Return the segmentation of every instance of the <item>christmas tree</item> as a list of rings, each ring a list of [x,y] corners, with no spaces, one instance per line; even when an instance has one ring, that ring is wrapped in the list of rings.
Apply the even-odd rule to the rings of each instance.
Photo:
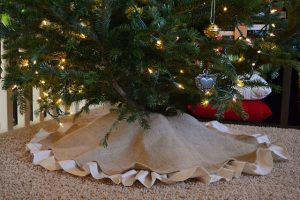
[[[91,174],[96,179],[109,178],[116,183],[122,183],[128,187],[138,180],[147,187],[151,187],[157,179],[168,184],[192,178],[198,178],[207,184],[224,178],[228,180],[239,176],[242,172],[261,175],[269,174],[273,167],[272,152],[285,159],[289,158],[285,147],[272,144],[263,134],[246,135],[238,130],[234,131],[215,121],[209,123],[209,128],[187,114],[175,115],[180,111],[185,112],[187,105],[201,102],[205,106],[210,104],[218,110],[217,117],[221,118],[224,112],[230,109],[248,118],[241,105],[242,95],[238,92],[238,88],[255,86],[268,87],[265,82],[247,80],[255,72],[270,72],[275,78],[281,65],[289,65],[296,66],[297,53],[289,53],[291,46],[286,43],[277,43],[284,37],[293,36],[297,29],[297,22],[293,21],[291,28],[287,29],[287,20],[283,19],[278,9],[285,4],[291,8],[288,2],[270,1],[226,0],[222,1],[212,0],[78,0],[0,0],[0,12],[1,16],[0,35],[6,51],[3,57],[9,61],[4,80],[4,89],[13,89],[21,109],[25,108],[30,89],[34,87],[43,90],[43,95],[39,98],[40,112],[46,112],[58,120],[69,113],[62,110],[62,105],[67,107],[76,102],[82,101],[86,103],[79,112],[88,111],[90,106],[108,102],[113,105],[113,111],[97,117],[88,123],[79,121],[77,126],[65,123],[56,131],[50,134],[42,129],[26,147],[34,154],[34,163],[51,170],[63,169],[72,174],[80,176]],[[254,35],[255,39],[247,37],[241,28],[258,22],[263,25]],[[228,28],[239,33],[236,39],[224,36]],[[103,137],[102,146],[98,143]]]
[[[282,40],[282,35],[286,36],[286,22],[273,9],[282,6],[286,2],[260,1],[210,1],[206,0],[198,1],[191,0],[173,1],[138,0],[134,1],[117,0],[89,0],[21,1],[17,0],[9,1],[2,0],[0,10],[2,22],[1,27],[1,38],[5,39],[4,43],[6,51],[5,57],[10,62],[4,82],[4,89],[13,88],[20,107],[24,110],[28,91],[33,87],[41,88],[44,93],[40,98],[40,111],[47,112],[56,118],[65,114],[61,109],[62,104],[67,105],[84,100],[86,104],[81,111],[88,111],[90,105],[108,102],[115,104],[121,120],[133,121],[138,120],[142,126],[147,127],[147,115],[152,112],[171,114],[179,110],[185,111],[187,104],[202,102],[204,106],[211,103],[218,111],[217,117],[221,118],[223,113],[230,108],[247,118],[240,103],[241,96],[236,87],[255,86],[268,86],[258,81],[245,81],[241,78],[256,71],[262,72],[272,70],[275,78],[280,65],[295,65],[287,51],[276,42]],[[243,35],[239,25],[250,25],[256,22],[266,24],[258,33],[258,38],[252,40]],[[241,34],[238,40],[224,38],[220,35],[219,28],[225,29],[234,25]],[[292,22],[287,34],[292,35],[297,31],[297,22]],[[207,28],[209,24],[216,25],[216,30]],[[198,89],[194,78],[202,74],[198,80]],[[291,9],[295,3],[288,2]]]

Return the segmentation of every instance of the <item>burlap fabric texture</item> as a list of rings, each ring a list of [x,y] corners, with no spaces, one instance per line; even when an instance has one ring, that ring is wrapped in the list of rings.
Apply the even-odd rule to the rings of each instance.
[[[65,122],[59,130],[50,133],[42,129],[27,145],[27,149],[33,154],[33,163],[49,170],[57,170],[62,169],[74,175],[81,176],[91,175],[97,179],[109,178],[116,184],[121,183],[126,186],[130,186],[137,180],[145,186],[150,187],[158,180],[167,183],[173,183],[195,178],[205,183],[210,183],[223,179],[230,180],[235,177],[239,177],[243,172],[248,174],[263,175],[270,173],[273,167],[273,160],[272,153],[284,159],[289,159],[288,152],[283,145],[271,144],[267,136],[257,133],[245,133],[230,129],[218,122],[214,121],[204,124],[187,114],[180,114],[176,116],[168,117],[158,114],[151,114],[149,119],[150,129],[143,129],[138,122],[133,123],[121,122],[114,128],[108,141],[108,147],[104,148],[101,144],[101,140],[117,119],[117,113],[102,111],[100,115],[95,115],[92,120],[72,123]]]

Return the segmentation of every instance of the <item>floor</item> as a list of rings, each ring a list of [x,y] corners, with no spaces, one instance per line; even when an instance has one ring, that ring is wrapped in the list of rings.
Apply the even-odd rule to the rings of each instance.
[[[265,127],[233,125],[228,126],[244,130],[263,133],[267,134],[273,142],[280,142],[286,145],[293,159],[288,162],[277,160],[274,165],[274,169],[271,174],[264,176],[257,176],[243,175],[240,179],[235,179],[229,182],[223,181],[209,185],[206,185],[196,180],[190,180],[180,183],[169,185],[158,183],[150,189],[145,188],[141,184],[137,183],[132,187],[126,187],[119,185],[114,185],[110,180],[94,180],[91,176],[82,178],[73,176],[62,171],[50,172],[39,166],[32,165],[32,157],[29,153],[25,151],[25,145],[41,127],[52,127],[53,122],[45,122],[41,124],[9,133],[0,135],[0,199],[9,199],[13,200],[20,199],[75,199],[170,199],[229,199],[252,199],[271,200],[276,199],[281,200],[300,199],[300,130]]]

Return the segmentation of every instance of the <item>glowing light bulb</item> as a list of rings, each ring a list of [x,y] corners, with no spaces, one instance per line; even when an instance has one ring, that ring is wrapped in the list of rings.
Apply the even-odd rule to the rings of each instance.
[[[35,71],[35,74],[38,75],[40,73],[37,71]]]
[[[202,101],[201,104],[201,105],[206,107],[207,106],[209,105],[209,101],[206,99]]]
[[[255,65],[256,67],[256,63],[252,63],[253,68]]]
[[[273,27],[274,29],[276,26],[274,23],[270,25]]]
[[[276,9],[272,9],[270,12],[272,13],[270,14],[273,14],[277,12],[277,10]]]
[[[205,94],[207,96],[211,96],[212,94],[212,92],[210,91],[206,91]]]
[[[234,96],[232,100],[235,104],[237,102],[237,98],[235,97]]]
[[[184,85],[179,84],[176,86],[180,89],[186,89],[182,86]]]
[[[45,84],[46,82],[43,80],[40,81],[41,84]]]
[[[246,58],[242,55],[238,60],[239,63],[243,62],[245,59]]]
[[[42,100],[42,99],[39,95],[38,100]]]
[[[26,50],[22,48],[20,48],[19,47],[18,52],[22,53],[26,52]]]
[[[86,35],[82,34],[80,34],[80,38],[85,39],[86,37]]]
[[[63,57],[61,60],[62,63],[65,63],[66,61],[65,57],[64,59]]]
[[[60,69],[63,70],[66,68],[64,66],[60,66]]]
[[[226,13],[228,9],[225,5],[223,8],[224,13],[225,11]]]
[[[60,122],[59,125],[61,127],[63,127],[63,123]]]
[[[152,69],[150,68],[148,68],[148,72],[151,74],[153,74],[154,73]]]
[[[12,88],[13,90],[17,88],[17,85],[14,85]]]
[[[46,26],[50,25],[50,22],[47,20],[43,20],[41,24],[41,26]]]
[[[163,44],[162,40],[157,40],[156,43],[156,47],[159,49],[163,49]]]
[[[176,38],[176,40],[177,42],[180,38],[178,35]]]
[[[248,45],[252,46],[253,45],[251,39],[247,38],[244,40],[246,41]]]
[[[245,85],[243,81],[241,80],[237,80],[237,86],[240,87],[244,87]]]
[[[257,51],[258,55],[259,54],[263,52],[260,50]]]
[[[57,104],[61,104],[63,101],[61,98],[57,100],[56,103]]]
[[[184,74],[184,70],[180,70],[180,73],[183,74]]]
[[[29,60],[25,59],[21,61],[21,66],[24,67],[28,67],[29,65]]]
[[[274,37],[276,35],[273,33],[268,34],[272,37]]]
[[[36,59],[35,61],[34,59],[33,64],[36,65],[37,63]]]

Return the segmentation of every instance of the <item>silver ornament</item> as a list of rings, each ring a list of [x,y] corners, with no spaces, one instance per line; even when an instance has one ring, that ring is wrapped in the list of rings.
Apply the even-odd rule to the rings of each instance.
[[[216,84],[217,79],[217,75],[215,74],[211,74],[210,75],[209,70],[204,70],[203,74],[199,74],[195,79],[196,84],[200,91],[206,92],[212,89]]]

